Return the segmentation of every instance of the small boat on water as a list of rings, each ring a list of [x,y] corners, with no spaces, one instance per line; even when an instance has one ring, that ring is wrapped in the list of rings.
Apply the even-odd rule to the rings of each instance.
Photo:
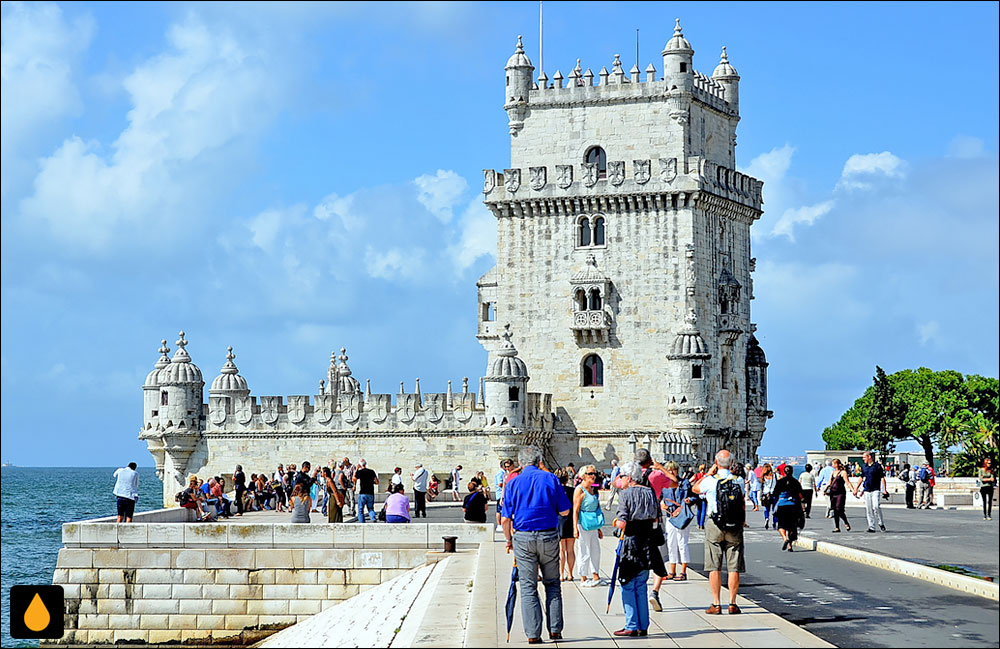
[[[4,468],[12,467],[16,467],[16,465],[8,461],[3,461],[1,466]]]

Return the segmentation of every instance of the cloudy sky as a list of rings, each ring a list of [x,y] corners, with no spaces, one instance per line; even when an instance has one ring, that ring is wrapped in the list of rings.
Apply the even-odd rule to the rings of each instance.
[[[187,331],[190,352],[210,383],[231,345],[255,395],[314,393],[333,349],[346,346],[355,375],[387,393],[419,376],[429,392],[484,372],[485,355],[475,339],[475,279],[494,263],[495,223],[480,201],[481,168],[504,168],[509,160],[502,69],[519,33],[537,65],[537,4],[57,4],[4,2],[2,17],[2,455],[20,465],[116,465],[152,461],[138,440],[142,380],[157,358],[159,340]],[[973,4],[702,4],[546,4],[545,71],[609,67],[617,52],[631,68],[639,29],[639,68],[655,63],[678,15],[695,50],[695,67],[710,74],[723,44],[742,77],[739,168],[765,181],[766,215],[753,226],[757,267],[753,315],[770,364],[771,421],[762,452],[791,453],[821,446],[820,435],[870,382],[876,363],[890,371],[917,366],[998,375],[998,185],[997,4]]]

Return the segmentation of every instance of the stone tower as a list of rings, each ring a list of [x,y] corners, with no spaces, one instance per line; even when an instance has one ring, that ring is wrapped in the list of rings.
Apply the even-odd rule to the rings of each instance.
[[[745,460],[754,458],[768,417],[765,373],[750,319],[751,277],[750,225],[762,215],[761,182],[734,170],[739,76],[724,51],[711,78],[693,69],[694,52],[678,21],[662,52],[662,77],[651,63],[642,74],[636,65],[627,74],[618,55],[596,75],[578,61],[567,77],[539,71],[537,80],[520,38],[505,68],[505,102],[511,146],[509,166],[501,172],[484,170],[484,201],[498,220],[497,265],[479,280],[479,339],[490,354],[488,368],[502,351],[496,321],[514,324],[513,341],[531,372],[533,387],[551,393],[557,419],[551,445],[557,459],[605,460],[626,455],[638,444],[649,444],[656,455],[684,459],[707,458],[724,446]]]

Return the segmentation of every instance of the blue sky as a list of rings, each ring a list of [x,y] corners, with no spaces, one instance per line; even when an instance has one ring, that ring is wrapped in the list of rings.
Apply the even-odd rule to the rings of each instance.
[[[107,465],[152,460],[135,437],[141,421],[141,386],[161,340],[186,330],[193,358],[211,383],[230,343],[254,394],[313,394],[334,350],[346,345],[354,373],[382,392],[419,377],[426,392],[482,375],[486,356],[475,339],[475,279],[493,264],[495,222],[479,201],[480,169],[506,167],[509,156],[502,69],[519,33],[537,62],[537,4],[93,4],[2,4],[2,456],[20,465]],[[545,7],[545,70],[610,66],[616,52],[631,67],[639,27],[640,69],[659,58],[678,15],[695,50],[695,67],[710,75],[723,44],[742,77],[739,168],[765,181],[766,214],[753,228],[757,267],[753,316],[769,360],[771,420],[762,450],[767,455],[820,447],[820,435],[870,382],[876,363],[890,371],[919,366],[998,375],[998,187],[997,4],[549,3]]]

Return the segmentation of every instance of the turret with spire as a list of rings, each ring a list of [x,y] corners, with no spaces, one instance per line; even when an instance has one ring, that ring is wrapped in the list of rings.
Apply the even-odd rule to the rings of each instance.
[[[690,44],[683,34],[679,18],[677,17],[672,38],[667,42],[662,52],[664,76],[668,90],[676,89],[688,92],[692,92],[693,84],[693,57],[694,51]]]
[[[515,52],[509,59],[505,67],[505,97],[504,109],[508,112],[510,133],[513,137],[523,128],[531,89],[533,84],[532,80],[534,67],[525,53],[521,36],[519,34]]]
[[[739,107],[739,83],[740,77],[735,68],[730,64],[727,52],[727,48],[723,45],[720,62],[713,72],[712,78],[724,87],[726,100],[730,105],[734,111],[738,113]]]

